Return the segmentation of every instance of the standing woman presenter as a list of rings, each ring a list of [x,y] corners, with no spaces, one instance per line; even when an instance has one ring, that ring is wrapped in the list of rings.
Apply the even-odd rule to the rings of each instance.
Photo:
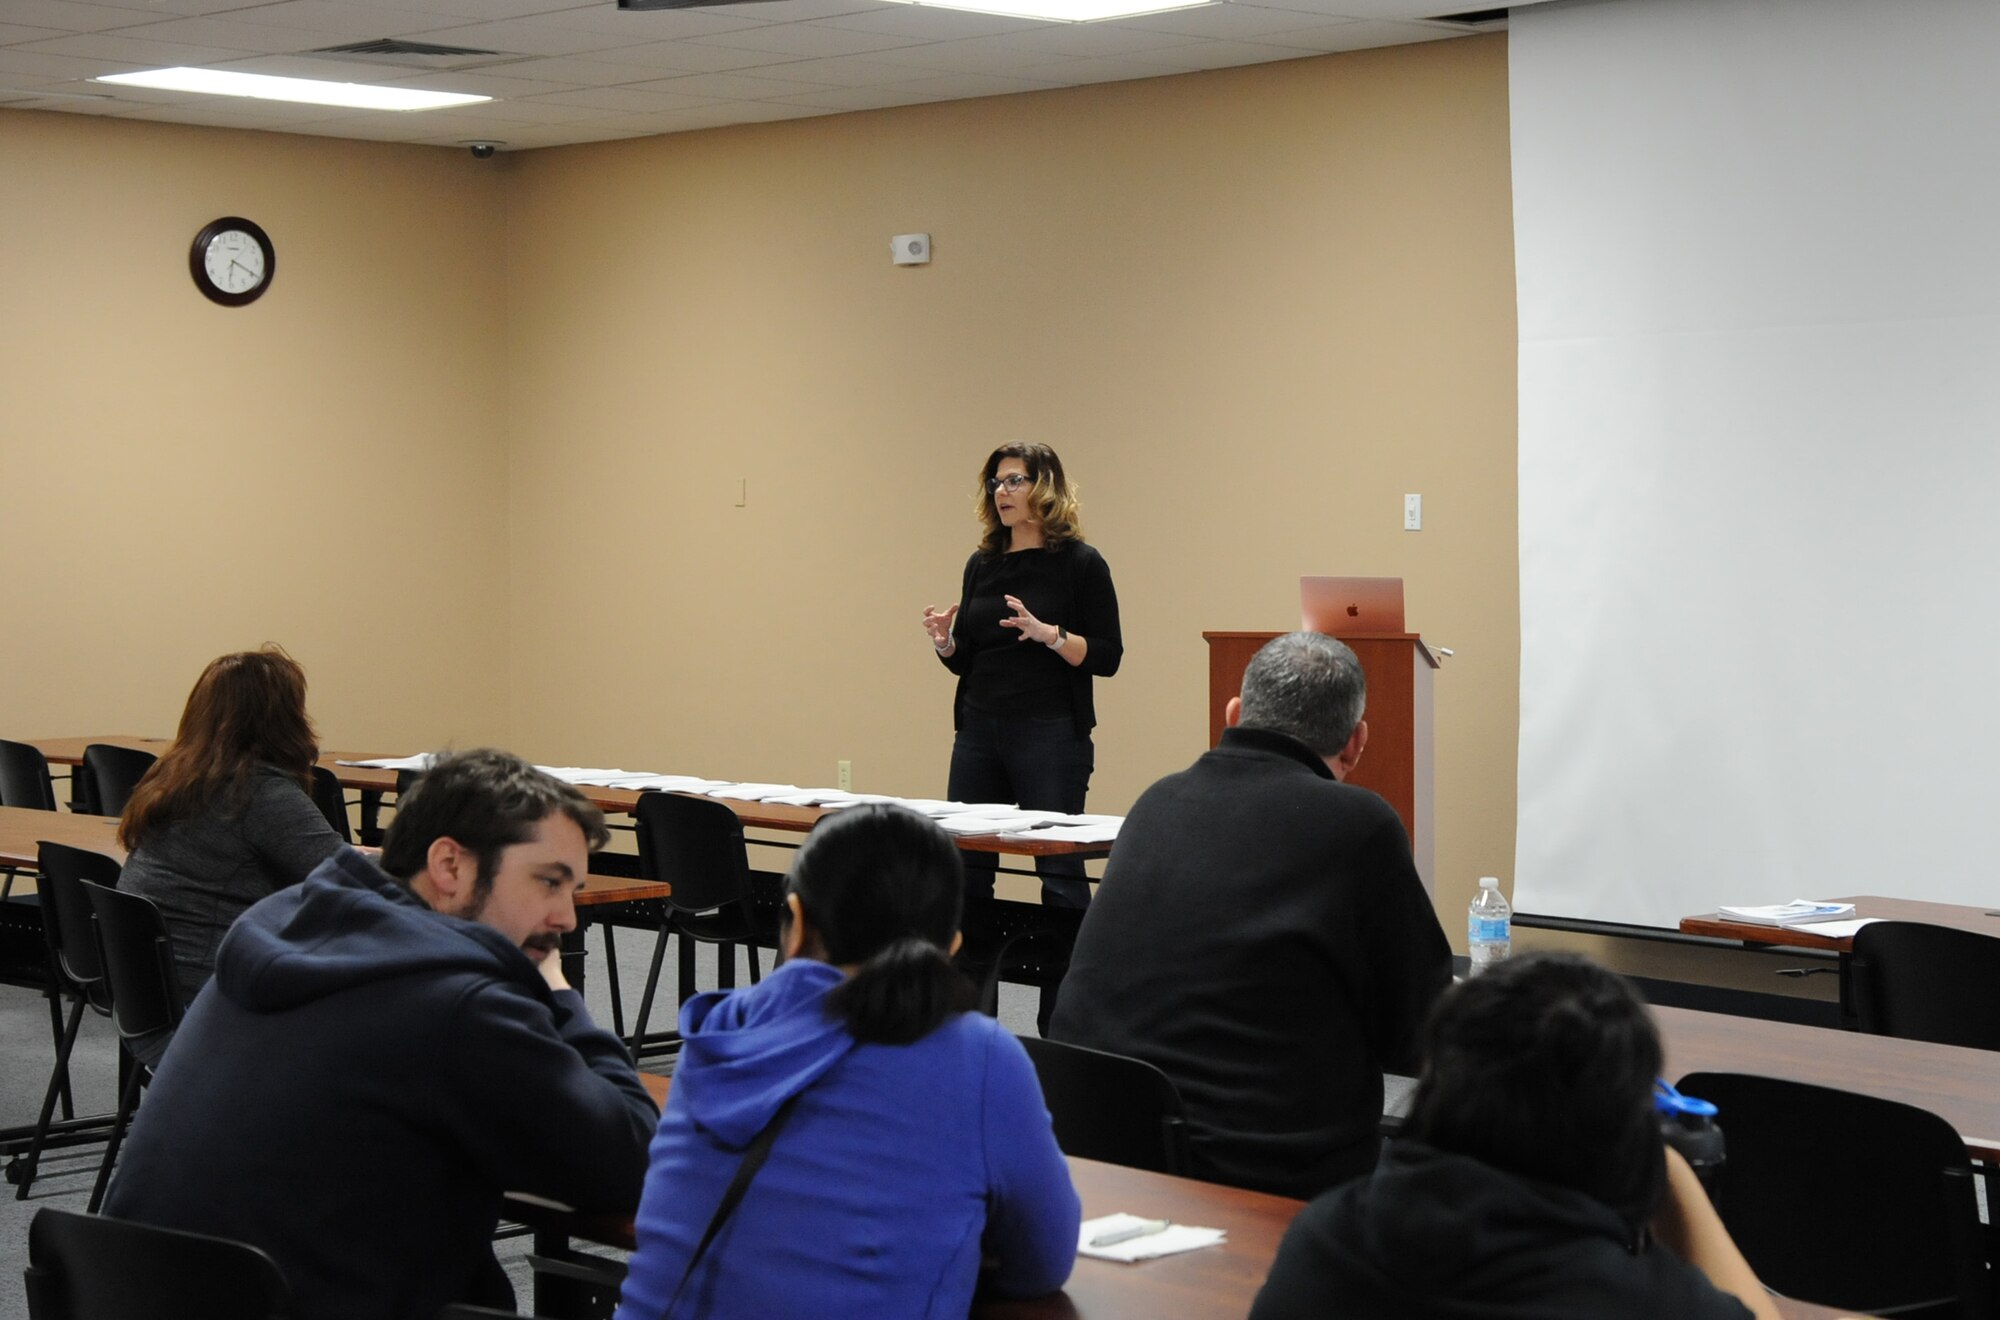
[[[1008,442],[992,452],[982,467],[976,505],[983,538],[965,566],[960,603],[944,610],[925,608],[924,625],[943,665],[958,676],[948,794],[955,801],[1016,803],[1023,808],[1081,812],[1094,764],[1092,679],[1116,674],[1123,652],[1115,588],[1103,557],[1083,540],[1077,493],[1054,450],[1040,443]],[[1087,906],[1090,893],[1080,858],[1038,858],[1044,904],[1075,908]],[[972,852],[965,857],[969,897],[992,896],[996,857]]]

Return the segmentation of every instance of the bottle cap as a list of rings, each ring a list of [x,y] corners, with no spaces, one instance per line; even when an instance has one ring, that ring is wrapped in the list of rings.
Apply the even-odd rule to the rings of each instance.
[[[1480,878],[1479,884],[1482,889],[1498,889],[1500,881],[1497,877],[1488,876]]]

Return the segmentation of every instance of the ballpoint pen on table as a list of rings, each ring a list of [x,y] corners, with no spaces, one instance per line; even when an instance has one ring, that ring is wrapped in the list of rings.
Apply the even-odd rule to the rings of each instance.
[[[1093,1248],[1104,1248],[1146,1236],[1155,1235],[1170,1227],[1170,1220],[1161,1219],[1146,1221],[1104,1233],[1090,1239],[1089,1245]]]

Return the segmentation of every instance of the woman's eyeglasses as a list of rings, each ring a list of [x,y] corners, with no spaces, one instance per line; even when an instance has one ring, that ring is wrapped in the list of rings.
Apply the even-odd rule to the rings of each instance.
[[[1012,494],[1032,483],[1032,478],[1024,474],[1014,473],[1003,477],[995,476],[987,478],[984,484],[986,492],[990,495],[1003,488]]]

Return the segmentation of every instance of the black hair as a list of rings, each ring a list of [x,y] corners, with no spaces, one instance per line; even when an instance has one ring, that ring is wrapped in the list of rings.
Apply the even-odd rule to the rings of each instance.
[[[797,853],[785,882],[785,892],[798,898],[805,921],[818,941],[813,954],[835,965],[858,965],[855,973],[829,997],[828,1011],[844,1019],[850,1033],[863,1042],[906,1044],[924,1037],[953,1014],[972,1008],[976,1000],[972,986],[950,961],[950,947],[959,926],[963,897],[963,868],[956,845],[937,824],[903,807],[868,803],[824,817]]]
[[[451,838],[478,858],[474,894],[483,894],[491,888],[504,848],[527,841],[541,822],[557,812],[567,816],[581,829],[593,853],[606,845],[610,838],[601,810],[570,785],[557,780],[510,753],[490,748],[442,754],[397,801],[396,813],[383,839],[381,868],[406,885],[425,869],[430,846],[439,838]]]
[[[1620,977],[1577,955],[1542,953],[1503,961],[1446,992],[1434,1009],[1425,1034],[1425,1064],[1402,1135],[1441,1150],[1462,1154],[1529,1179],[1580,1190],[1615,1210],[1635,1229],[1651,1218],[1666,1192],[1663,1144],[1651,1097],[1663,1060],[1659,1036],[1646,1008]]]

